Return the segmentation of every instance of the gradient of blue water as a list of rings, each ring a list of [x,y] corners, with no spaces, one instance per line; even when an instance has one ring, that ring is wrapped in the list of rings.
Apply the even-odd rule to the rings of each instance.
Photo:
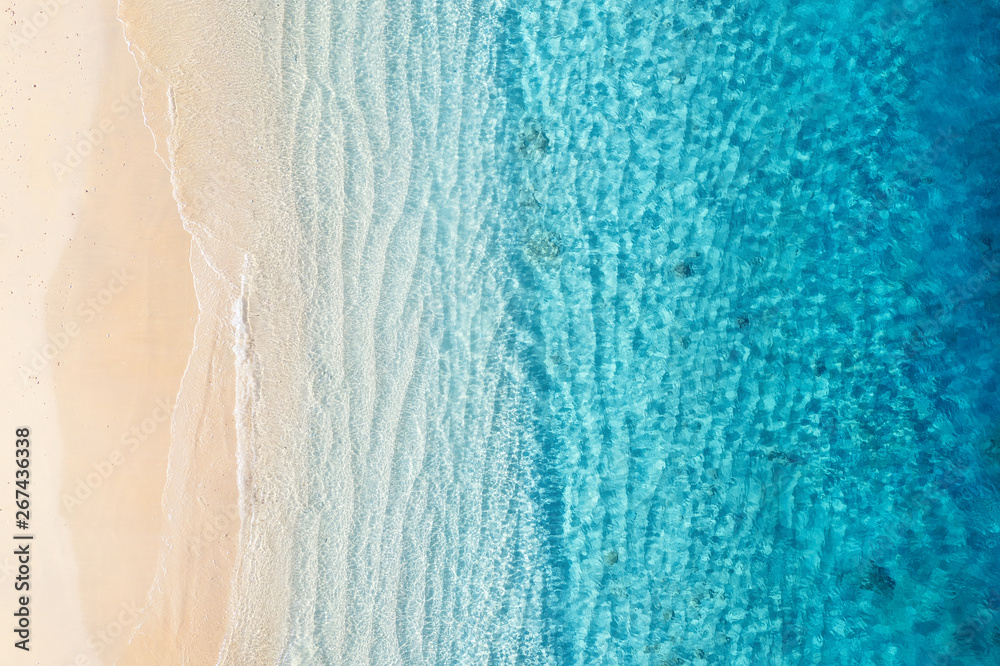
[[[685,2],[569,1],[328,3],[286,2],[283,93],[299,139],[293,152],[304,253],[301,284],[311,299],[311,468],[301,481],[307,509],[298,517],[287,663],[514,664],[990,664],[1000,660],[1000,424],[997,407],[1000,240],[998,231],[1000,11],[996,3],[892,2]]]
[[[997,404],[1000,247],[997,194],[1000,171],[1000,10],[996,3],[874,2],[544,2],[510,5],[500,68],[507,96],[508,242],[519,263],[516,307],[538,396],[538,427],[545,445],[544,499],[552,528],[547,550],[559,573],[548,582],[548,635],[561,664],[983,664],[1000,662],[1000,423]]]

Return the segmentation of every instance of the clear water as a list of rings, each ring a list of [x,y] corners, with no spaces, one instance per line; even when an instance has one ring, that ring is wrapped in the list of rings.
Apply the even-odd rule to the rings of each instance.
[[[303,664],[1000,664],[1000,419],[998,415],[1000,48],[1000,5],[994,2],[798,2],[456,1],[285,2],[281,97],[294,130],[295,204],[301,227],[301,285],[309,300],[309,468],[300,480],[305,510],[295,516],[294,604],[284,660]]]

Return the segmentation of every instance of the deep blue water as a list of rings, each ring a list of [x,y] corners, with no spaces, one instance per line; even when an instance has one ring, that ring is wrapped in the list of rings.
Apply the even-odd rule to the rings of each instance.
[[[303,243],[302,284],[313,305],[306,327],[313,374],[306,506],[298,521],[288,663],[511,664],[1000,664],[1000,416],[998,410],[1000,295],[1000,6],[995,2],[742,2],[512,1],[470,2],[287,3],[284,95],[298,139],[293,151]]]

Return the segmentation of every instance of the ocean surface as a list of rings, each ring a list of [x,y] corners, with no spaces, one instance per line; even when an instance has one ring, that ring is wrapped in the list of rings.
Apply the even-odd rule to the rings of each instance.
[[[304,436],[291,443],[305,463],[287,483],[299,499],[287,511],[289,604],[280,658],[283,664],[987,665],[1000,661],[1000,3],[971,0],[707,0],[290,0],[278,5],[272,90],[287,141],[289,231],[271,241],[295,258],[292,301],[304,303],[297,357],[302,385],[286,387],[299,405]],[[249,284],[275,277],[249,269]]]

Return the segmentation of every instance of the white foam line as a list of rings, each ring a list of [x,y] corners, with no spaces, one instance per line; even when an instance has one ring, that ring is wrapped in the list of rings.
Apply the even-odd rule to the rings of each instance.
[[[192,362],[200,348],[198,334],[205,322],[206,313],[199,286],[204,281],[193,268],[193,252],[198,251],[204,263],[210,268],[220,282],[232,284],[212,259],[197,231],[213,240],[217,240],[210,231],[185,213],[186,205],[181,195],[181,184],[176,168],[176,136],[178,113],[173,86],[167,85],[169,129],[166,139],[166,155],[161,149],[162,143],[151,123],[147,107],[147,95],[152,93],[143,86],[143,61],[150,67],[144,51],[128,35],[128,25],[123,17],[123,0],[117,0],[117,18],[122,27],[123,38],[137,68],[137,81],[141,95],[140,106],[144,123],[153,138],[155,152],[170,174],[171,190],[184,230],[191,236],[192,243],[188,264],[195,286],[198,315],[194,330],[192,345],[174,402],[170,428],[170,444],[168,448],[166,482],[161,502],[167,524],[173,520],[174,512],[167,498],[167,487],[176,472],[178,439],[178,414],[186,388],[191,380]],[[137,621],[125,646],[131,646],[145,624],[146,613],[152,607],[154,594],[162,591],[161,585],[167,574],[166,561],[172,547],[169,536],[163,535],[161,540],[155,574]],[[246,476],[244,458],[246,443],[238,436],[242,421],[237,402],[237,425],[238,475],[239,503],[241,514],[239,544],[243,544],[243,532],[247,523],[243,511],[246,489],[244,480]],[[229,640],[229,632],[220,651],[220,664]],[[233,306],[238,309],[242,304],[245,315],[245,300],[241,301]],[[241,290],[242,297],[246,279],[244,275]],[[248,265],[249,257],[245,256],[244,266]]]

